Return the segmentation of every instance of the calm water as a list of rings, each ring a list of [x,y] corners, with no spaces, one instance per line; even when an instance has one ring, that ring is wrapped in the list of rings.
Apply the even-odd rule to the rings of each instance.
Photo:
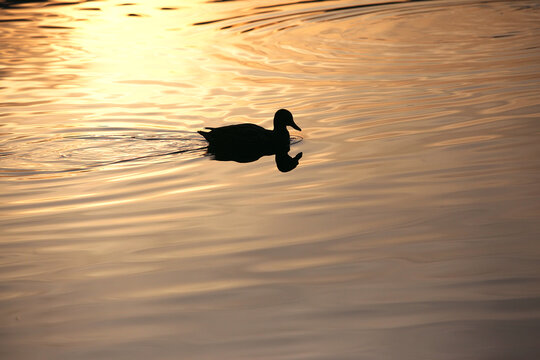
[[[235,1],[153,1],[97,1],[77,3],[1,1],[0,16],[0,217],[0,357],[4,359],[535,359],[540,355],[540,1]],[[272,156],[246,164],[216,161],[205,155],[205,143],[195,130],[247,121],[270,127],[275,110],[289,108],[303,132],[295,132],[290,154],[304,153],[296,170],[279,172]]]

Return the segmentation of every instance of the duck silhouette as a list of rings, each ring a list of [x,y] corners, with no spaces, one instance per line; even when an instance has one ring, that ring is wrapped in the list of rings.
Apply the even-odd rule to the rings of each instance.
[[[286,126],[290,126],[297,130],[301,131],[301,128],[295,124],[292,114],[287,109],[280,109],[275,113],[273,122],[274,126],[274,130],[269,130],[257,125],[248,123],[242,124],[230,125],[217,128],[206,127],[209,131],[197,131],[208,141],[210,149],[232,149],[252,151],[259,151],[263,153],[270,152],[270,154],[289,146],[290,142],[290,136]]]
[[[292,170],[298,165],[298,160],[302,157],[302,153],[297,154],[295,157],[291,157],[287,154],[290,149],[290,136],[287,127],[288,125],[295,129],[301,131],[301,128],[294,122],[292,114],[287,109],[280,109],[275,113],[273,122],[274,126],[274,130],[268,130],[260,126],[248,123],[242,124],[230,125],[217,128],[205,127],[210,131],[198,131],[209,143],[207,152],[212,155],[215,160],[224,161],[233,161],[244,163],[255,161],[263,156],[270,155],[276,155],[276,165],[280,171],[285,172]]]

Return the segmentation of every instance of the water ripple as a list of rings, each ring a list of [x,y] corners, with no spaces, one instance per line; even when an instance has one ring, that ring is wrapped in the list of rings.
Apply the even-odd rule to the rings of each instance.
[[[87,2],[0,1],[0,69],[2,96],[0,107],[0,305],[0,347],[5,358],[54,358],[100,359],[177,358],[286,359],[355,358],[378,359],[532,358],[538,353],[539,307],[538,245],[540,202],[538,146],[540,6],[537,1],[383,1],[321,0],[256,2],[196,0],[174,8],[165,1],[130,3],[115,1]],[[293,173],[278,173],[271,157],[244,164],[212,160],[206,155],[205,142],[196,132],[204,127],[249,122],[270,128],[274,110],[288,107],[303,132],[292,136],[293,153],[303,152],[302,162]]]

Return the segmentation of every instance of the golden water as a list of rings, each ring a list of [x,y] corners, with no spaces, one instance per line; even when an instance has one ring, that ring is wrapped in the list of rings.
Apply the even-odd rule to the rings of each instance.
[[[110,1],[72,3],[0,1],[0,357],[4,359],[533,359],[540,353],[540,186],[540,3],[536,1],[171,1]],[[195,130],[247,121],[271,128],[273,113],[280,108],[290,109],[303,132],[295,132],[290,154],[304,153],[296,170],[281,174],[271,156],[246,164],[215,161],[205,154],[205,143]]]

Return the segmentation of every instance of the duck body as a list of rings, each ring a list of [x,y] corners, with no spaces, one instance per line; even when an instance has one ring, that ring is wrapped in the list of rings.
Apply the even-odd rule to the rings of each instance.
[[[233,160],[243,162],[247,162],[254,161],[263,156],[268,155],[272,155],[277,153],[288,152],[290,145],[290,136],[286,126],[290,126],[300,131],[302,130],[295,124],[291,113],[288,110],[282,109],[277,111],[274,117],[274,130],[268,130],[258,125],[248,123],[244,124],[230,125],[217,128],[205,128],[210,131],[198,131],[208,142],[208,152],[214,154],[217,160]]]
[[[257,148],[267,148],[269,149],[278,143],[283,143],[279,139],[275,137],[273,131],[265,129],[263,127],[253,124],[246,123],[246,124],[229,125],[217,128],[205,128],[211,131],[208,132],[198,131],[209,142],[209,147],[216,148],[244,148],[247,150]]]

